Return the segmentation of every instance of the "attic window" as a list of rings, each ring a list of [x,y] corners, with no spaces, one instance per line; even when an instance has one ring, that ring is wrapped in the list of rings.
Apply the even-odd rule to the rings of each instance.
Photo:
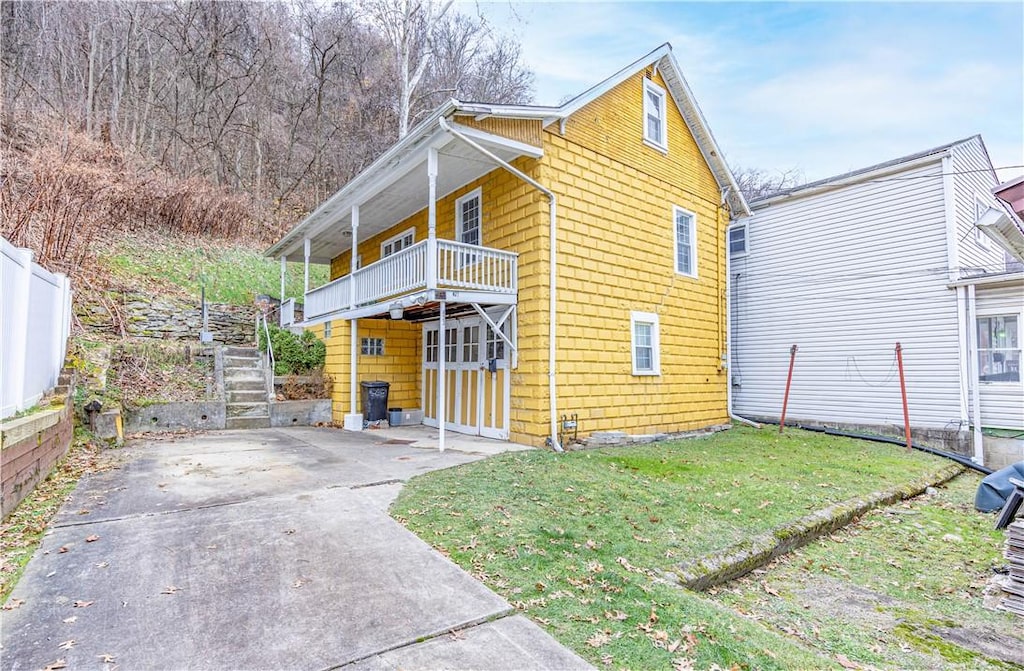
[[[667,151],[666,106],[666,91],[645,77],[644,82],[644,102],[643,106],[644,122],[644,141],[662,151]]]

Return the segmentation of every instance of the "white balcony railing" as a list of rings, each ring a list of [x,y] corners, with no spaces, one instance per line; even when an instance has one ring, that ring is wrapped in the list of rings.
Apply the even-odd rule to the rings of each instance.
[[[288,298],[281,302],[279,314],[279,326],[282,328],[286,328],[292,326],[295,321],[295,298]]]
[[[446,240],[436,240],[436,279],[432,282],[429,258],[429,241],[424,240],[390,256],[306,293],[304,318],[308,320],[357,307],[382,303],[413,292],[429,288],[458,289],[509,294],[515,294],[517,290],[517,254],[509,252]],[[350,283],[355,278],[355,304],[352,306],[352,291]]]

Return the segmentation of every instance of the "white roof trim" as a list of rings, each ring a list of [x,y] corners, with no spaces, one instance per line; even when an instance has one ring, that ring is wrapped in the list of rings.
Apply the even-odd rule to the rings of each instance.
[[[542,148],[501,136],[496,135],[470,127],[465,126],[454,122],[449,122],[450,126],[456,129],[461,133],[482,143],[495,146],[503,147],[532,158],[539,158],[544,155]]]
[[[990,208],[976,221],[976,226],[985,234],[1019,261],[1024,262],[1024,231],[1018,223],[1008,214],[1007,209]]]

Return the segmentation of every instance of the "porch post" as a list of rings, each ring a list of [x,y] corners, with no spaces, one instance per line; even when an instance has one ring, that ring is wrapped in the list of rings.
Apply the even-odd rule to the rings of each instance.
[[[362,414],[357,412],[358,372],[358,320],[353,318],[350,322],[350,413],[345,415],[345,429],[355,431],[361,431],[363,422]],[[359,204],[352,205],[351,218],[351,257],[349,283],[349,307],[354,308],[356,301],[355,273],[357,269],[358,245]]]
[[[287,257],[283,254],[280,258],[280,292],[279,297],[282,304],[285,299],[285,294],[287,261]]]
[[[309,292],[309,265],[311,245],[310,239],[308,237],[304,239],[304,294]]]
[[[427,252],[427,266],[426,289],[431,290],[437,288],[438,278],[438,260],[436,230],[436,186],[438,170],[437,157],[437,151],[436,147],[429,147],[427,158],[428,184],[428,229]],[[442,303],[442,314],[444,309]]]
[[[438,395],[436,406],[438,410],[439,442],[439,452],[445,452],[445,425],[447,414],[447,398],[445,386],[446,370],[445,370],[447,342],[445,321],[446,315],[446,303],[441,300],[440,305],[439,332],[438,371],[437,391]]]

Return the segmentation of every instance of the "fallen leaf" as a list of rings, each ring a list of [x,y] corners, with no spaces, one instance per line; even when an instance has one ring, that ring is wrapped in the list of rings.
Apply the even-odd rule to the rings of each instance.
[[[676,658],[672,660],[672,667],[674,671],[689,671],[694,668],[693,666],[694,662],[692,659],[684,658]]]
[[[743,514],[742,513],[742,509],[739,508],[735,508],[730,511],[734,514],[737,515]]]
[[[74,647],[76,642],[74,639],[70,639],[61,643],[58,647],[63,650],[69,650]]]
[[[108,654],[102,654],[98,655],[98,659],[105,664],[113,664],[115,661],[115,656]]]
[[[72,617],[65,618],[62,623],[66,623],[70,624],[73,623],[78,619],[77,616],[70,616]]]
[[[96,541],[100,539],[100,536],[94,534],[89,536],[85,538],[85,542],[91,543]]]
[[[596,648],[601,647],[609,642],[610,638],[607,633],[599,631],[594,633],[586,642],[589,646]]]
[[[57,671],[55,670],[66,668],[67,665],[64,659],[59,659],[45,667],[44,671]]]
[[[585,544],[585,546],[589,549],[594,550],[597,546],[597,544],[592,539],[588,539]]]
[[[70,549],[66,546],[61,546],[58,551],[58,553],[67,553],[69,550]]]
[[[605,611],[603,616],[607,619],[611,619],[621,621],[625,620],[629,617],[626,613],[620,610],[613,611]]]
[[[166,595],[172,595],[178,591],[178,588],[172,585],[165,587],[161,593],[161,594]]]
[[[761,584],[762,587],[765,592],[773,596],[780,597],[780,593],[776,590],[768,585],[767,581],[762,581]]]
[[[290,535],[296,533],[296,530],[291,528],[289,529],[284,530],[284,531],[285,534]]]
[[[767,507],[768,506],[772,505],[773,502],[769,500],[764,500],[766,501],[762,501],[758,506],[758,509],[763,509]]]
[[[85,608],[93,605],[94,601],[84,601],[81,600],[73,602],[73,607],[80,608]]]
[[[94,565],[98,568],[105,568],[109,566],[109,562],[104,561],[96,564]]]
[[[841,653],[837,653],[836,658],[837,662],[843,667],[847,669],[860,669],[861,667],[857,664],[848,659],[846,656]]]
[[[25,603],[25,600],[16,598],[10,600],[1,608],[4,610],[12,610],[18,608]]]

